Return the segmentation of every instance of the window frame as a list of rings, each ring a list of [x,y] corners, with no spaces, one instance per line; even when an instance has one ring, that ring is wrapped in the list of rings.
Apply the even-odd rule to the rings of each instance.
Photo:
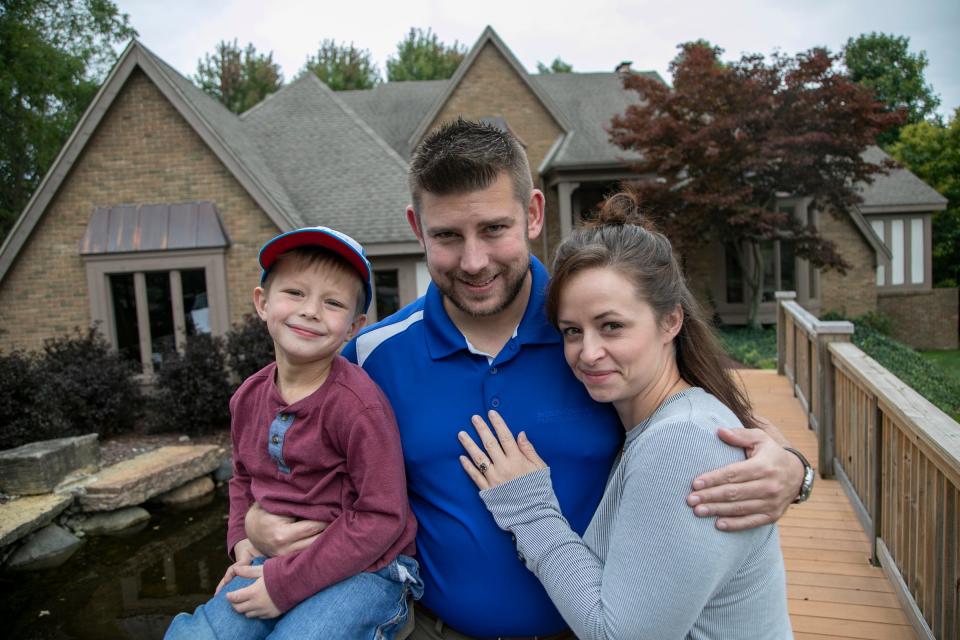
[[[151,355],[152,349],[146,295],[146,272],[169,272],[170,290],[176,348],[182,352],[186,343],[186,316],[183,308],[180,270],[204,269],[209,306],[210,332],[217,337],[225,334],[229,328],[229,307],[226,277],[226,248],[115,254],[82,255],[85,264],[88,287],[91,319],[101,330],[114,349],[119,348],[109,276],[132,273],[134,278],[142,372],[149,377],[154,371]]]
[[[878,293],[905,291],[923,291],[932,289],[932,213],[923,213],[904,212],[887,214],[870,214],[866,215],[867,223],[884,245],[890,249],[892,256],[890,261],[883,264],[878,263],[875,269],[875,280]],[[913,223],[916,219],[922,221],[922,237],[921,242],[923,279],[918,283],[912,282],[913,234]],[[894,222],[902,222],[902,246],[898,250],[892,246],[892,228]],[[903,283],[893,284],[894,261],[898,257],[896,253],[900,254],[900,266],[903,270]],[[875,223],[879,223],[883,233],[877,233]]]

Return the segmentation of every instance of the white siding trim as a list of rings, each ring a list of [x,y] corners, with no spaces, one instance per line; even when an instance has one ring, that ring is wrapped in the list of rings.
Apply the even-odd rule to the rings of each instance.
[[[881,220],[872,220],[870,224],[873,230],[881,241],[884,241],[884,222]],[[876,282],[877,286],[884,286],[886,274],[885,271],[885,265],[879,263],[876,269]]]

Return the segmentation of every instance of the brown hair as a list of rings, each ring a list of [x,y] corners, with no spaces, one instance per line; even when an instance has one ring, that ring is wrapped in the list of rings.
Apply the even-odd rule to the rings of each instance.
[[[445,124],[426,137],[415,149],[410,162],[408,179],[414,210],[419,216],[423,191],[439,195],[466,193],[488,188],[504,170],[510,176],[515,197],[524,207],[529,200],[533,187],[531,174],[525,150],[513,135],[493,125],[459,118],[453,122]]]
[[[357,291],[354,314],[357,318],[364,312],[366,301],[366,292],[363,280],[354,267],[343,257],[331,251],[319,246],[300,246],[285,252],[277,256],[267,273],[261,286],[265,291],[269,292],[273,274],[281,263],[292,262],[299,271],[303,271],[309,268],[326,269],[345,272],[352,275],[357,285]]]
[[[651,222],[641,215],[637,195],[629,189],[609,197],[603,204],[597,219],[578,228],[558,247],[547,295],[547,314],[551,324],[557,325],[560,294],[572,276],[581,271],[592,268],[613,268],[633,283],[638,296],[652,306],[658,322],[679,305],[684,313],[682,327],[673,342],[678,370],[682,378],[692,385],[701,387],[715,396],[735,414],[744,426],[755,427],[749,400],[723,368],[723,352],[711,327],[706,323],[700,306],[690,292],[668,239],[654,228]]]

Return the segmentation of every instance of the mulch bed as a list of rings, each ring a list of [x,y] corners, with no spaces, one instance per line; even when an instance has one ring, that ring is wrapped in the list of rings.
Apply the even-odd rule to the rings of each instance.
[[[100,441],[100,462],[102,468],[162,447],[172,445],[215,444],[229,450],[231,446],[230,433],[227,428],[207,435],[190,437],[177,433],[139,434],[135,433],[112,436]]]

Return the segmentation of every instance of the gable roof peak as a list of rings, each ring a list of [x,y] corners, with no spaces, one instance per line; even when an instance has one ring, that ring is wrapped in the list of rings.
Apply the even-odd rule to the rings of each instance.
[[[457,88],[484,48],[488,45],[495,47],[526,86],[532,92],[555,121],[563,132],[567,133],[573,129],[571,123],[550,97],[532,78],[524,67],[491,26],[487,25],[476,42],[458,67],[445,90],[426,114],[409,140],[409,144],[412,149],[427,132],[428,128]]]

